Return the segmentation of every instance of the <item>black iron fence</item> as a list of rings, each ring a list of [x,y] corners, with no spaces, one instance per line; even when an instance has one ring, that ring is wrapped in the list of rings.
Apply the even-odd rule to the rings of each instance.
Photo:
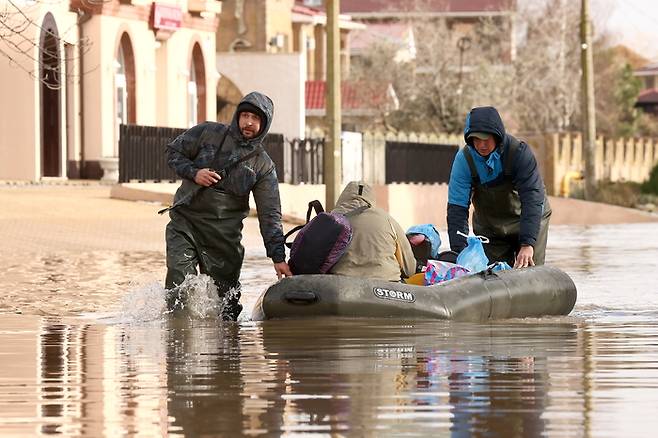
[[[178,179],[174,171],[168,167],[166,160],[165,146],[185,130],[176,128],[129,125],[122,125],[120,127],[119,154],[119,182],[142,181],[174,181]]]
[[[171,168],[167,165],[165,149],[167,144],[185,131],[185,129],[134,125],[120,125],[119,156],[119,182],[126,182],[135,181],[139,182],[150,181],[156,182],[169,181],[175,181],[179,178]],[[283,135],[279,134],[269,134],[264,141],[264,147],[275,163],[280,182],[284,172]]]
[[[431,144],[387,141],[385,155],[386,169],[385,180],[387,184],[394,183],[448,183],[453,160],[459,149],[456,145]]]
[[[119,147],[119,182],[143,181],[174,181],[180,178],[166,164],[165,146],[184,131],[183,129],[134,125],[121,125]],[[454,145],[444,145],[391,141],[387,141],[385,148],[385,183],[444,183],[448,182],[453,159],[459,148]],[[264,148],[275,164],[279,182],[295,184],[323,184],[323,151],[325,142],[323,138],[285,140],[282,134],[268,134],[264,141]]]

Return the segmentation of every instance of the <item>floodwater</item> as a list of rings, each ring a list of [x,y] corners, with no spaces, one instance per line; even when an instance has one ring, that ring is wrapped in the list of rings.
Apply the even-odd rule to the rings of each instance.
[[[157,252],[52,254],[37,258],[13,259],[0,282],[4,297],[0,313],[0,436],[70,436],[359,436],[505,436],[610,437],[655,436],[658,420],[658,224],[550,228],[548,263],[569,272],[580,292],[574,311],[566,317],[497,321],[484,324],[407,320],[341,319],[253,322],[247,317],[259,293],[272,281],[272,267],[259,248],[250,249],[243,274],[245,311],[239,323],[223,324],[200,313],[179,320],[164,316],[161,285],[163,254]]]

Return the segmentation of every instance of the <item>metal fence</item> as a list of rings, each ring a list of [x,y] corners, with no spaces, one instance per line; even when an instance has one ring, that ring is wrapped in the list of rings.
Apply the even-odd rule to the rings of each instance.
[[[421,142],[436,140],[415,135],[375,136],[371,139],[364,133],[363,165],[364,169],[364,179],[373,183],[443,183],[448,182],[453,159],[459,148],[454,144],[439,144]],[[134,125],[121,125],[119,147],[119,182],[143,181],[174,181],[180,178],[166,164],[166,145],[186,130],[183,129]],[[268,134],[263,142],[265,150],[274,162],[279,182],[294,184],[323,184],[323,151],[325,143],[325,138],[287,139],[281,134]],[[366,172],[366,167],[376,168]],[[377,174],[382,174],[381,182]]]
[[[386,141],[386,167],[385,180],[386,184],[395,183],[448,183],[453,160],[459,149],[457,145],[441,144],[433,144]]]
[[[324,138],[318,139],[294,139],[285,143],[285,147],[288,148],[289,162],[289,171],[286,176],[285,182],[293,184],[298,184],[302,183],[311,184],[323,184],[323,158]]]
[[[140,182],[151,181],[155,182],[170,181],[175,181],[179,178],[166,162],[166,145],[186,130],[185,129],[134,125],[122,125],[120,127],[119,154],[119,182],[126,182],[135,181]],[[264,140],[264,148],[273,159],[280,182],[284,173],[284,139],[282,134],[268,134]]]
[[[119,182],[142,181],[174,181],[178,179],[174,171],[167,166],[165,148],[167,144],[186,130],[176,128],[129,125],[122,125],[120,127],[119,154]]]

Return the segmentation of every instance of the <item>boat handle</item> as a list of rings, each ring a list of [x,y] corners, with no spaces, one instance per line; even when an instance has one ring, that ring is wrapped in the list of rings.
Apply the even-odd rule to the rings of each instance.
[[[312,304],[318,301],[318,297],[314,292],[308,291],[289,291],[284,294],[283,298],[289,303],[297,305],[305,305]]]

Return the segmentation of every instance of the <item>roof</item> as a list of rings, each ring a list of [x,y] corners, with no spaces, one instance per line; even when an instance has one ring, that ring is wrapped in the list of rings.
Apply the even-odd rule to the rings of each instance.
[[[377,85],[369,84],[366,92],[362,93],[358,83],[353,82],[343,81],[341,84],[341,105],[343,110],[361,110],[374,109],[382,105],[386,104],[389,96],[388,85],[383,83]],[[326,81],[306,81],[305,86],[305,104],[306,110],[325,110],[326,102]],[[376,92],[371,90],[375,88]]]
[[[325,24],[326,24],[327,20],[326,14],[324,10],[320,8],[310,7],[306,6],[302,3],[297,2],[297,3],[293,5],[292,12],[292,19],[293,23]],[[341,14],[339,17],[339,27],[342,29],[361,29],[365,28],[365,25],[361,23],[353,22],[351,17],[347,15]]]
[[[397,22],[392,23],[377,23],[369,24],[365,29],[356,31],[351,34],[350,41],[350,50],[356,51],[370,47],[372,44],[384,42],[392,44],[399,47],[403,47],[409,44],[413,36],[413,31],[411,25],[407,23]]]
[[[648,64],[639,69],[635,70],[635,75],[638,76],[649,76],[658,75],[658,62]]]
[[[449,15],[479,15],[485,12],[510,12],[516,10],[516,0],[424,0],[420,1],[400,0],[342,0],[340,5],[341,13],[352,15],[382,15],[397,16],[401,12],[409,13],[416,12],[431,12]]]
[[[636,104],[640,106],[658,105],[658,89],[654,88],[646,89],[640,92]]]

